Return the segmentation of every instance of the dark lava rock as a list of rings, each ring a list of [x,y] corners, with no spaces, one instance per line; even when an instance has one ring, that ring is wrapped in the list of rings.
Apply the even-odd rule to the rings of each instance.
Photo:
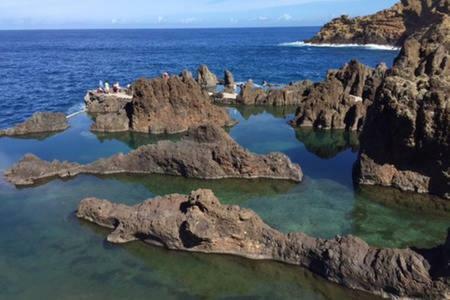
[[[391,8],[379,12],[369,16],[351,18],[345,15],[335,19],[325,25],[315,37],[305,42],[320,44],[377,44],[401,46],[405,40],[409,36],[438,21],[441,14],[450,14],[450,2],[447,0],[402,0]]]
[[[38,112],[24,122],[12,128],[0,130],[0,136],[19,136],[32,134],[47,133],[63,131],[69,127],[68,122],[66,116],[62,113],[42,112]]]
[[[86,95],[84,99],[86,107],[86,111],[91,114],[98,114],[117,113],[122,110],[125,109],[126,105],[132,101],[132,95],[125,93],[109,93],[111,94],[100,93],[93,91],[89,91]]]
[[[95,121],[92,127],[92,131],[103,132],[131,131],[156,134],[165,133],[171,134],[184,132],[192,128],[211,123],[223,126],[231,126],[235,124],[230,118],[225,108],[213,105],[208,94],[203,91],[201,85],[196,82],[190,72],[185,71],[179,76],[173,76],[168,79],[159,78],[149,79],[139,79],[131,86],[132,96],[123,93],[111,94],[88,93],[85,100],[88,112],[94,115]]]
[[[191,129],[179,142],[161,141],[156,144],[142,146],[126,155],[120,154],[85,165],[73,163],[55,161],[51,162],[44,161],[32,155],[27,155],[17,164],[5,173],[6,179],[17,186],[23,186],[32,185],[40,180],[49,179],[56,177],[63,178],[73,177],[82,174],[102,175],[107,174],[162,174],[204,179],[243,178],[249,179],[260,178],[301,181],[303,176],[300,167],[290,161],[288,157],[280,153],[271,153],[267,155],[257,155],[249,152],[236,143],[221,127],[210,125]]]
[[[78,217],[114,230],[106,239],[113,243],[126,243],[138,240],[173,250],[234,255],[260,260],[274,260],[307,268],[313,272],[331,281],[349,288],[360,290],[387,297],[448,299],[450,295],[448,280],[450,276],[448,266],[449,261],[450,235],[445,244],[432,249],[390,249],[374,248],[355,236],[338,237],[329,240],[313,238],[302,233],[291,233],[286,235],[270,227],[253,211],[236,206],[222,205],[211,190],[197,190],[187,196],[176,194],[155,198],[134,206],[128,206],[94,198],[88,198],[81,201],[77,213]]]
[[[224,73],[224,83],[225,89],[230,89],[234,90],[236,86],[236,85],[233,74],[229,70],[225,70]]]
[[[201,87],[192,77],[188,72],[184,72],[182,76],[174,76],[167,80],[161,79],[141,79],[133,84],[133,99],[130,106],[126,111],[129,111],[131,122],[131,130],[139,132],[147,132],[155,134],[162,133],[178,133],[187,131],[188,129],[211,123],[221,126],[232,126],[234,123],[230,118],[225,108],[215,106],[211,102],[210,98],[203,92]]]
[[[201,87],[205,89],[211,90],[215,89],[217,85],[219,82],[216,75],[210,71],[208,67],[205,65],[201,65],[198,70],[198,78],[197,80]]]
[[[372,103],[377,89],[384,77],[387,67],[382,63],[375,69],[366,66],[356,61],[352,61],[339,70],[329,70],[326,80],[315,84],[307,90],[303,99],[299,105],[294,119],[290,124],[296,127],[311,127],[327,129],[342,129],[358,131],[362,128],[366,115],[367,107]]]
[[[367,120],[361,135],[361,149],[355,174],[358,184],[390,186],[403,190],[424,193],[432,193],[450,200],[450,53],[450,17],[444,14],[441,21],[424,31],[412,35],[406,42],[392,69],[380,87],[374,102],[369,110]]]

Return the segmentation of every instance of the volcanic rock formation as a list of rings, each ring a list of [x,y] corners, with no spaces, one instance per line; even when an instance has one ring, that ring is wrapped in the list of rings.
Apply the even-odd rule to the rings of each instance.
[[[392,7],[369,16],[351,18],[347,16],[342,16],[333,20],[325,25],[315,37],[305,42],[319,44],[375,44],[401,46],[407,37],[436,22],[440,18],[440,14],[450,14],[450,5],[448,0],[403,0]]]
[[[208,67],[205,65],[201,65],[198,70],[198,78],[197,80],[201,87],[205,89],[214,91],[219,82],[216,75],[210,71]]]
[[[184,132],[191,128],[209,123],[213,123],[222,126],[230,126],[235,124],[230,118],[225,108],[215,106],[211,102],[208,95],[203,92],[201,87],[193,78],[191,73],[185,71],[179,76],[173,76],[167,80],[162,78],[148,79],[139,79],[132,86],[133,95],[131,99],[120,97],[112,98],[108,96],[88,102],[88,112],[102,114],[96,115],[95,122],[92,128],[94,131],[115,132],[128,130],[155,134],[166,133],[170,134]]]
[[[91,174],[95,175],[124,173],[129,174],[163,174],[205,179],[240,178],[250,179],[255,178],[264,178],[290,180],[298,182],[302,180],[303,175],[299,166],[291,162],[288,157],[280,153],[273,153],[266,155],[257,155],[249,152],[237,144],[221,127],[211,125],[191,129],[179,142],[161,141],[156,144],[142,146],[126,155],[120,154],[85,165],[74,163],[56,161],[50,162],[44,161],[32,155],[27,155],[16,165],[5,173],[6,179],[17,186],[34,185],[38,180],[50,179],[55,177],[64,178],[74,177],[80,174]]]
[[[416,33],[407,40],[391,71],[378,90],[374,103],[370,108],[365,126],[361,136],[361,150],[355,173],[358,184],[392,186],[403,190],[421,193],[431,193],[450,199],[450,51],[450,16],[443,15],[442,20],[425,31]]]
[[[311,127],[327,129],[332,129],[361,130],[366,116],[367,107],[371,104],[374,99],[376,91],[384,78],[387,68],[384,64],[380,64],[375,70],[356,61],[352,61],[339,70],[329,70],[326,80],[315,84],[307,91],[303,100],[299,103],[295,117],[291,124],[297,127]]]
[[[196,190],[188,196],[176,194],[156,198],[134,206],[114,204],[106,200],[88,198],[81,201],[77,213],[77,217],[114,230],[106,239],[113,243],[125,243],[138,240],[175,250],[236,255],[252,259],[274,260],[307,268],[329,280],[347,287],[383,296],[416,298],[421,297],[444,299],[450,298],[449,280],[450,274],[449,265],[450,234],[445,244],[429,250],[397,249],[382,249],[370,247],[367,243],[354,236],[340,237],[329,240],[313,238],[302,233],[291,233],[286,235],[270,227],[253,211],[235,206],[222,205],[211,190]]]
[[[69,126],[66,116],[62,113],[43,112],[39,112],[34,114],[28,119],[24,122],[12,128],[0,130],[0,136],[19,136],[31,134],[57,132],[66,130]]]

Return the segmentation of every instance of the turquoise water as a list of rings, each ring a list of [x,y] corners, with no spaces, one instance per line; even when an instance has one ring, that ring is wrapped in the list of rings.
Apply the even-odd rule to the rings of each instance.
[[[270,225],[284,232],[301,231],[320,237],[331,237],[337,234],[355,234],[375,246],[402,247],[411,246],[428,247],[441,243],[450,224],[450,217],[410,205],[407,209],[386,200],[382,191],[362,193],[354,189],[352,182],[352,166],[356,157],[357,139],[353,136],[340,131],[327,131],[295,130],[286,124],[293,111],[280,109],[254,108],[230,108],[230,114],[240,122],[229,132],[239,143],[257,153],[276,151],[284,152],[294,161],[300,163],[306,176],[304,182],[297,184],[289,182],[268,180],[230,180],[206,181],[164,176],[112,176],[104,177],[82,176],[66,181],[54,180],[32,188],[16,189],[0,178],[0,299],[139,299],[143,298],[166,299],[284,299],[289,298],[312,299],[371,299],[370,296],[338,287],[319,278],[300,268],[271,262],[258,262],[227,256],[205,255],[167,251],[137,242],[118,246],[104,242],[107,231],[76,219],[74,213],[80,200],[85,197],[94,196],[129,204],[137,203],[151,197],[175,192],[187,193],[196,188],[211,188],[224,203],[236,204],[253,209]],[[0,168],[2,172],[26,153],[31,152],[43,158],[87,162],[119,152],[127,152],[145,143],[152,143],[169,137],[126,133],[95,135],[89,131],[90,119],[84,114],[71,119],[71,128],[65,132],[37,139],[0,138]]]

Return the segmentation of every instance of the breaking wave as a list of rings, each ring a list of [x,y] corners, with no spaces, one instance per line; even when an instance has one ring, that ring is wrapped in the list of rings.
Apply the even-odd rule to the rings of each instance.
[[[296,42],[283,43],[279,44],[279,46],[290,47],[306,47],[337,48],[359,48],[371,50],[397,51],[401,50],[399,49],[401,48],[389,45],[369,44],[318,44],[306,43],[302,41],[298,41]]]

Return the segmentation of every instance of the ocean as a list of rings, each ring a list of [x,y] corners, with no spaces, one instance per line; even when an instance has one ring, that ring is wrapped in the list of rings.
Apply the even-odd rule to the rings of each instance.
[[[335,48],[299,47],[295,42],[310,37],[320,29],[316,27],[300,28],[234,29],[138,30],[78,30],[46,31],[0,31],[0,128],[11,126],[16,123],[22,121],[36,111],[51,111],[72,112],[78,109],[87,90],[97,86],[100,80],[118,81],[125,85],[140,77],[155,77],[166,71],[177,74],[185,68],[195,72],[200,64],[206,64],[221,77],[225,68],[234,72],[237,82],[252,79],[256,82],[268,81],[274,83],[285,83],[306,79],[317,81],[323,79],[328,69],[340,67],[351,59],[357,59],[372,66],[384,61],[390,65],[397,51],[375,50],[360,48]]]
[[[209,255],[169,251],[137,242],[125,245],[112,245],[104,240],[109,231],[76,219],[75,212],[81,198],[93,196],[127,204],[135,204],[152,197],[172,193],[187,193],[198,188],[211,188],[223,203],[240,205],[254,210],[271,226],[286,233],[300,231],[317,237],[330,238],[336,235],[354,234],[374,246],[391,247],[431,247],[442,242],[450,225],[449,218],[410,203],[407,207],[400,205],[402,199],[411,200],[411,195],[400,195],[390,190],[360,190],[353,185],[352,170],[358,152],[358,138],[356,134],[337,130],[329,131],[291,128],[287,123],[293,116],[296,107],[229,107],[229,114],[239,122],[229,133],[238,143],[256,153],[283,152],[302,167],[306,179],[301,183],[267,180],[219,180],[207,181],[165,176],[80,176],[74,179],[43,182],[34,187],[18,189],[9,184],[0,175],[0,299],[308,299],[378,299],[376,297],[342,288],[326,281],[301,268],[267,261],[253,261],[231,256]],[[165,71],[176,74],[185,68],[194,71],[203,62],[220,75],[226,67],[233,72],[237,81],[245,81],[250,78],[257,82],[267,81],[281,84],[303,79],[318,81],[324,78],[328,69],[339,67],[351,59],[357,59],[371,66],[384,62],[391,65],[398,51],[376,47],[312,47],[298,42],[317,33],[318,28],[234,29],[157,30],[0,31],[0,128],[11,126],[38,111],[59,111],[70,113],[81,109],[86,90],[97,86],[99,80],[119,81],[124,85],[140,77],[154,77]],[[97,134],[90,132],[91,118],[83,113],[70,119],[70,128],[62,133],[20,138],[0,138],[0,174],[29,152],[47,160],[57,159],[86,163],[121,152],[126,153],[142,145],[176,137],[133,133]]]

